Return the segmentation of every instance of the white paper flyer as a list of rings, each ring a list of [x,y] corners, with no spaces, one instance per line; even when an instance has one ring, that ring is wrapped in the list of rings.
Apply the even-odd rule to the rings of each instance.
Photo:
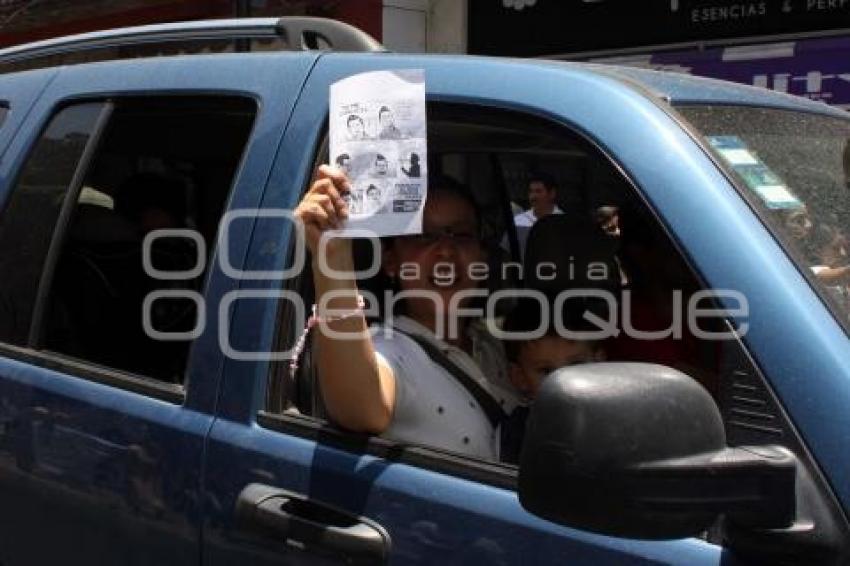
[[[348,77],[333,84],[330,89],[330,162],[347,173],[353,188],[346,197],[349,207],[349,219],[339,234],[386,236],[421,233],[423,208],[427,194],[427,147],[424,70],[406,69],[363,73]]]

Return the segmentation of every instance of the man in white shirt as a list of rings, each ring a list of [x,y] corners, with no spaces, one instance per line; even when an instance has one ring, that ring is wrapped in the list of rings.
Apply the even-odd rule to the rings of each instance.
[[[519,214],[514,217],[514,223],[516,227],[520,253],[524,256],[527,237],[530,230],[536,221],[545,216],[552,214],[563,214],[563,210],[556,205],[557,191],[553,180],[545,175],[539,174],[530,177],[528,188],[528,194],[530,209]]]

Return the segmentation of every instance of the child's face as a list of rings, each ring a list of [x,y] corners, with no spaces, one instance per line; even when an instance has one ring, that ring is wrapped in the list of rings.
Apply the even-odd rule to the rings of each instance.
[[[545,377],[557,369],[576,364],[601,361],[603,357],[602,352],[591,342],[570,340],[559,336],[547,336],[534,340],[530,340],[521,345],[519,349],[517,362],[511,364],[511,380],[515,387],[529,398],[534,398]]]

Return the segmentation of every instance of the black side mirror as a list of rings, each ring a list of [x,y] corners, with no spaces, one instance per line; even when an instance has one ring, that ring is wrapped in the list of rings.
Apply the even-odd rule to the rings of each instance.
[[[655,539],[694,536],[707,529],[721,513],[744,525],[762,528],[781,528],[792,524],[795,514],[795,457],[783,447],[727,448],[721,416],[711,396],[693,379],[676,370],[660,365],[632,363],[599,363],[563,368],[546,379],[532,408],[522,452],[519,473],[519,499],[524,508],[537,515],[568,526],[614,536]]]

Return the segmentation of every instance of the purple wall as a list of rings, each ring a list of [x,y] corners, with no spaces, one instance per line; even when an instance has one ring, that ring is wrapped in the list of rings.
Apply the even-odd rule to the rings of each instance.
[[[833,38],[810,39],[755,46],[657,53],[645,56],[642,60],[634,63],[660,69],[677,70],[697,75],[717,78],[764,87],[806,97],[850,109],[850,36]]]

